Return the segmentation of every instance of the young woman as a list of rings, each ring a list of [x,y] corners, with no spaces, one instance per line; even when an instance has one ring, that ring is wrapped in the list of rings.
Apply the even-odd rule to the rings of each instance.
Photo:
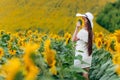
[[[77,16],[81,16],[84,21],[84,27],[83,25],[82,29],[79,30],[79,29],[81,26],[82,25],[78,22],[77,22],[75,31],[72,38],[73,39],[71,40],[76,42],[75,51],[75,56],[81,55],[82,56],[82,60],[87,63],[89,64],[81,63],[81,61],[77,59],[74,60],[74,66],[76,67],[80,67],[88,71],[89,71],[89,67],[91,66],[92,54],[91,56],[92,52],[92,44],[93,34],[92,30],[93,26],[92,19],[93,21],[93,15],[89,12],[88,12],[84,14],[79,14],[79,13],[75,15]],[[88,73],[83,73],[83,76],[88,80]]]

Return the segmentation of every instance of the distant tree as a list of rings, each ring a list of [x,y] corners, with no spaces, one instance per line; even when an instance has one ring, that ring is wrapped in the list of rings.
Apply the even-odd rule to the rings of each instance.
[[[98,24],[99,24],[111,32],[114,32],[114,30],[119,29],[120,29],[120,0],[116,0],[116,2],[112,3],[108,3],[98,15],[96,20]]]

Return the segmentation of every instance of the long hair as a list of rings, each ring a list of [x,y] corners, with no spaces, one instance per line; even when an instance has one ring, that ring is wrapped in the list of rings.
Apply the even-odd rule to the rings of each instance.
[[[87,22],[88,34],[88,55],[90,56],[92,53],[92,43],[93,45],[92,41],[93,37],[92,27],[90,22],[88,18],[87,17]]]

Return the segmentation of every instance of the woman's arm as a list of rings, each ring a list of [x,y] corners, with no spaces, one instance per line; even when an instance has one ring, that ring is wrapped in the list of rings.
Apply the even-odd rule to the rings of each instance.
[[[72,37],[72,41],[74,42],[80,39],[77,38],[77,33],[79,32],[80,24],[81,23],[77,22],[76,27],[76,28]]]

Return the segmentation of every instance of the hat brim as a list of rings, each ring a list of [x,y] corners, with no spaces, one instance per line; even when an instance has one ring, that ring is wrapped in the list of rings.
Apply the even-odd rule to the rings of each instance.
[[[83,14],[77,13],[76,16],[78,17],[80,16],[87,17]]]

